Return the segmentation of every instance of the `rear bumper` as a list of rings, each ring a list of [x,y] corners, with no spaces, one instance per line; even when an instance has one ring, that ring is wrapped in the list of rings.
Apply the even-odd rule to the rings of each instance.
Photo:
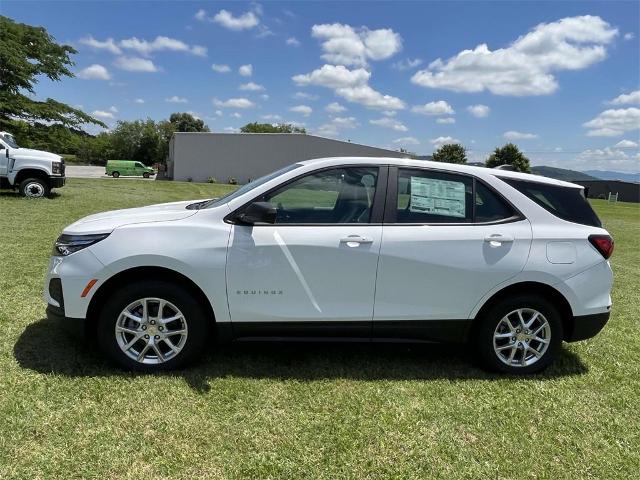
[[[85,319],[79,318],[72,318],[66,316],[63,308],[48,304],[46,310],[46,315],[47,319],[60,325],[65,330],[73,336],[80,339],[84,339],[86,334],[86,325]]]
[[[569,342],[573,342],[588,339],[593,337],[601,331],[608,321],[610,317],[610,312],[606,312],[597,314],[578,316],[574,317],[572,331],[565,335],[565,341]]]
[[[64,177],[51,177],[49,178],[50,188],[60,188],[64,186],[65,184],[66,178]]]

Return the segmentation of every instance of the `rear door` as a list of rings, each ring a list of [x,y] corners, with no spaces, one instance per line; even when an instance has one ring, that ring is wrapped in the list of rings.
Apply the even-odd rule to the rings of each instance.
[[[415,337],[433,340],[455,340],[466,332],[470,312],[483,296],[494,287],[521,272],[528,257],[531,240],[531,225],[504,199],[489,187],[470,176],[423,169],[392,168],[390,172],[385,219],[377,280],[374,321],[374,335],[384,337]]]
[[[376,272],[382,232],[381,224],[386,180],[386,167],[359,165],[351,167],[330,168],[304,175],[253,200],[272,203],[277,209],[276,224],[246,225],[234,224],[228,252],[227,269],[228,302],[235,336],[264,336],[371,337]]]

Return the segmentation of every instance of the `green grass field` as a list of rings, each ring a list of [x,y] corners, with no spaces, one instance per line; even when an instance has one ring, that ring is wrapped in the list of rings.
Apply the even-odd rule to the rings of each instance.
[[[588,341],[564,346],[559,362],[543,374],[523,379],[486,374],[472,363],[463,347],[388,345],[238,345],[212,351],[202,363],[186,371],[154,376],[125,373],[106,364],[100,356],[74,341],[44,319],[43,280],[53,242],[64,226],[89,213],[176,200],[204,198],[221,194],[233,187],[186,183],[71,179],[55,198],[28,201],[8,191],[0,194],[0,478],[280,478],[284,479],[389,478],[545,479],[550,478],[637,478],[640,464],[640,206],[632,204],[609,205],[597,200],[594,206],[617,242],[612,261],[615,274],[614,304],[611,322],[599,336]]]

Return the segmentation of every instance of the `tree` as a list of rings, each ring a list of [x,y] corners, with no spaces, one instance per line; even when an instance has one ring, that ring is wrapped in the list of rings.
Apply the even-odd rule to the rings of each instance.
[[[170,116],[169,121],[174,127],[174,132],[208,132],[210,131],[207,125],[200,119],[188,113],[172,113]]]
[[[531,173],[530,163],[529,159],[523,154],[515,144],[511,143],[507,143],[502,148],[496,148],[486,161],[485,163],[488,168],[493,168],[505,164],[511,165],[518,171],[527,173]]]
[[[433,161],[444,162],[448,163],[461,164],[467,164],[466,149],[462,145],[458,144],[444,144],[437,149],[433,154]]]
[[[306,134],[306,129],[303,127],[299,127],[292,124],[276,124],[262,123],[252,122],[254,123],[249,123],[240,128],[241,133],[293,133]]]
[[[84,124],[90,123],[106,127],[104,123],[79,110],[50,98],[43,101],[38,101],[23,93],[35,95],[35,86],[39,77],[44,76],[53,81],[58,81],[63,77],[73,77],[74,75],[69,68],[74,65],[69,56],[78,52],[68,45],[58,45],[45,29],[15,22],[7,17],[0,15],[0,129],[17,120],[24,120],[30,123],[40,120],[49,123],[55,123],[68,127],[80,128]]]

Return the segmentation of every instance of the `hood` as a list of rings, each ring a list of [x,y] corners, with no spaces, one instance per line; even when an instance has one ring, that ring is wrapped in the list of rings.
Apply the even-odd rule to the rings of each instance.
[[[91,215],[83,218],[65,228],[63,234],[85,234],[108,233],[119,227],[132,224],[181,220],[196,214],[198,210],[188,209],[185,207],[199,200],[192,200],[190,201],[185,201],[160,204],[137,208],[125,209],[110,211]]]
[[[30,158],[47,160],[56,161],[61,161],[62,157],[56,154],[44,151],[33,149],[25,148],[20,148],[10,149],[10,156],[17,158]]]

